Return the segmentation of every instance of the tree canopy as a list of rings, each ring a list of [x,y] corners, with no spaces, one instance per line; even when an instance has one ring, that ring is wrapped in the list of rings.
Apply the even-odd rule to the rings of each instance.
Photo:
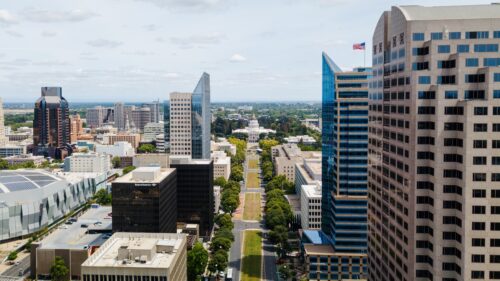
[[[187,259],[187,263],[188,281],[196,281],[201,280],[201,276],[204,272],[208,262],[208,251],[204,249],[202,243],[197,242],[189,252],[188,250]]]
[[[51,268],[50,269],[51,280],[56,281],[68,281],[69,279],[69,270],[64,261],[60,256],[56,256],[53,264]]]

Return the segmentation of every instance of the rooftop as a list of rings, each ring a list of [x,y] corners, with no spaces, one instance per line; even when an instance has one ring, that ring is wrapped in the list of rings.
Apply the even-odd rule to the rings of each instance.
[[[159,183],[171,174],[176,169],[167,169],[159,167],[138,167],[138,168],[129,173],[118,178],[113,183],[139,183],[143,182],[152,183]]]
[[[185,243],[186,239],[186,234],[161,233],[129,233],[117,232],[110,238],[91,256],[82,264],[82,267],[110,267],[133,268],[158,268],[167,269],[171,266],[172,262]]]
[[[400,6],[394,7],[402,12],[408,21],[415,20],[415,21],[422,20],[456,20],[479,19],[500,19],[500,4],[496,3],[487,5],[472,5],[450,6],[430,6],[428,7],[416,5]]]
[[[322,193],[321,182],[316,182],[316,184],[314,185],[302,185],[302,189],[301,194],[302,194],[307,198],[320,198],[322,197]]]
[[[64,224],[42,241],[40,248],[45,249],[86,249],[93,246],[99,246],[106,241],[104,237],[105,235],[103,232],[111,233],[111,229],[112,221],[110,216],[107,215],[112,211],[111,207],[101,206],[97,208],[91,208],[87,211],[75,222],[69,225],[68,224]],[[97,230],[102,233],[94,233],[90,234],[87,232],[93,232],[93,230]]]
[[[15,170],[11,171],[0,171],[0,193],[7,193],[28,190],[40,189],[55,182],[63,180],[62,179],[42,170]]]

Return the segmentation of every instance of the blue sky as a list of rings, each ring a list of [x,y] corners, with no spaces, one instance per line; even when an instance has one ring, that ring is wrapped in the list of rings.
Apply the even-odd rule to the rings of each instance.
[[[370,61],[370,41],[374,27],[381,13],[394,5],[448,5],[490,3],[491,1],[434,0],[406,1],[372,0],[83,0],[3,0],[0,4],[0,95],[6,102],[30,102],[39,97],[41,86],[63,86],[63,95],[70,101],[136,101],[165,100],[171,91],[192,91],[204,70],[211,75],[212,101],[302,101],[321,100],[321,52],[326,51],[344,70],[363,65],[363,51],[352,51],[352,43],[367,42],[367,65]]]

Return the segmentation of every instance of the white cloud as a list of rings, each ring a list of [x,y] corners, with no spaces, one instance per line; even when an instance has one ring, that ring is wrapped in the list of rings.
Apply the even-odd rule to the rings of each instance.
[[[17,21],[15,17],[8,11],[6,10],[0,9],[0,24],[4,24],[6,25],[13,24],[17,23]]]
[[[196,11],[207,11],[205,10],[226,6],[230,0],[137,0],[135,1],[148,2],[157,5],[157,6],[172,9],[176,9]]]
[[[148,31],[154,31],[158,30],[159,26],[158,26],[154,24],[147,24],[149,25],[144,25],[143,28]]]
[[[53,37],[57,35],[57,33],[56,32],[48,31],[44,31],[40,34],[44,37]]]
[[[24,11],[23,14],[26,19],[30,21],[43,23],[66,22],[78,22],[82,21],[98,16],[96,13],[91,12],[78,9],[66,11],[58,11],[40,10],[30,9]]]
[[[122,53],[126,55],[143,56],[149,56],[156,55],[156,53],[155,52],[140,50],[136,50],[138,51],[126,52]]]
[[[171,37],[170,40],[171,43],[181,46],[183,48],[189,48],[203,46],[208,45],[219,44],[225,36],[225,35],[216,32],[216,33],[209,34],[205,35],[196,35],[185,37]]]
[[[115,48],[123,44],[123,42],[115,41],[104,39],[95,39],[97,40],[92,40],[87,42],[87,44],[93,47],[94,47]]]
[[[179,74],[177,73],[169,72],[171,73],[167,73],[163,76],[166,78],[175,79],[173,78],[178,78],[179,76]]]
[[[20,33],[16,31],[10,30],[5,30],[5,34],[6,33],[11,36],[14,37],[20,38],[24,36]]]
[[[230,61],[231,62],[243,62],[247,60],[246,57],[243,56],[239,54],[235,54],[231,56]]]

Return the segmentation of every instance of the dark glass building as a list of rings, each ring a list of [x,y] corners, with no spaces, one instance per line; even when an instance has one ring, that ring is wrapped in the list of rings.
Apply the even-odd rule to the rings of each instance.
[[[69,107],[68,103],[62,95],[62,87],[41,87],[41,97],[36,101],[34,109],[33,131],[34,155],[41,155],[54,158],[64,158],[64,155],[71,154],[70,139],[70,130]]]
[[[162,169],[159,167],[140,167],[130,173],[119,178],[112,183],[112,224],[113,232],[142,232],[165,233],[176,233],[177,209],[177,183],[176,171],[173,169]]]
[[[213,160],[192,160],[188,157],[176,156],[171,156],[170,162],[170,167],[177,169],[177,212],[178,222],[199,224],[200,234],[201,237],[209,237],[213,227],[214,214],[215,210],[213,182]]]

